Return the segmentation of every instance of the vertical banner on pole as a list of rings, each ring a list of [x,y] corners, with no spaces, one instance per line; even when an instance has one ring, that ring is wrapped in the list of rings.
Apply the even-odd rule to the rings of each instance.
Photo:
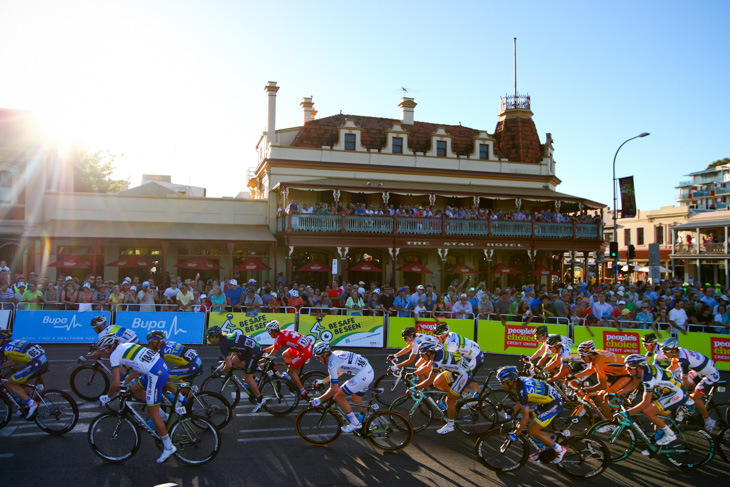
[[[618,178],[622,205],[621,218],[630,218],[636,216],[635,187],[634,184],[633,176],[628,176],[630,177]]]

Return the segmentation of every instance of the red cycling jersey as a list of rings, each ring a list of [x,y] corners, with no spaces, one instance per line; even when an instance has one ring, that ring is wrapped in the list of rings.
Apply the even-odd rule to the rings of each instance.
[[[286,330],[280,330],[274,343],[274,349],[277,350],[284,346],[286,346],[297,351],[311,354],[312,344],[305,336],[293,330],[284,329]]]

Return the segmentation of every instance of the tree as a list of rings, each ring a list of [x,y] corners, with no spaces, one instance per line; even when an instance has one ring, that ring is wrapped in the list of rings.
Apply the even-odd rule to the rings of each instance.
[[[126,188],[128,184],[128,180],[112,180],[109,177],[115,168],[114,161],[117,156],[108,150],[93,152],[87,148],[83,148],[80,152],[78,169],[75,184],[76,191],[101,193],[118,192]]]
[[[730,158],[726,158],[719,160],[715,161],[708,165],[707,169],[710,169],[719,166],[727,164],[730,164]]]

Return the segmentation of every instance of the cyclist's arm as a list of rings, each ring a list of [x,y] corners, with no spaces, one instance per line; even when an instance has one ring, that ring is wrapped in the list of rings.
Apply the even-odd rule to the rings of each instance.
[[[539,366],[543,366],[547,363],[550,358],[550,353],[548,348],[547,347],[543,355],[537,363],[536,365]]]
[[[106,395],[110,398],[114,396],[119,388],[120,384],[121,369],[118,365],[117,367],[113,367],[112,372],[112,383]],[[132,376],[134,373],[128,375],[128,377]],[[126,377],[124,382],[126,382]]]
[[[637,388],[641,381],[639,378],[632,378],[632,379],[629,384],[620,390],[615,393],[619,396],[624,396],[628,394]]]
[[[8,360],[1,365],[0,364],[0,369],[4,368],[8,368],[16,366],[20,364],[21,364],[21,362],[13,360]]]
[[[527,426],[530,416],[529,411],[529,405],[522,406],[519,402],[514,406],[513,412],[516,413],[521,410],[521,418],[520,423],[517,428],[514,432],[517,435],[521,434]]]
[[[546,382],[553,384],[551,383],[561,380],[566,377],[570,374],[570,370],[568,366],[562,364],[558,370],[558,373],[553,377]]]
[[[320,402],[323,402],[333,397],[337,392],[340,388],[339,384],[331,383],[330,382],[330,386],[327,391],[317,398]]]
[[[236,352],[232,352],[232,353],[225,357],[224,360],[224,364],[222,369],[221,372],[224,373],[228,372],[233,366],[234,364],[234,355],[236,355]]]
[[[536,351],[530,358],[530,361],[534,361],[541,357],[545,352],[547,345],[544,341],[541,345]]]
[[[271,357],[277,356],[276,355],[278,350],[276,348],[275,350],[275,345],[271,345],[263,350],[263,354],[267,355]]]
[[[432,385],[437,375],[437,373],[430,368],[430,366],[429,365],[430,372],[426,378],[415,386],[417,390],[422,390]]]
[[[598,379],[598,384],[586,388],[583,390],[587,393],[598,391],[602,391],[607,389],[607,380],[605,374],[597,373],[596,375]]]
[[[549,372],[559,367],[558,366],[561,362],[561,355],[558,353],[553,356],[545,366],[545,370]],[[538,365],[542,365],[543,360],[542,359]],[[559,373],[562,369],[557,369]]]
[[[427,361],[420,367],[414,372],[414,375],[419,376],[423,375],[426,372],[432,372],[433,366],[433,359]]]
[[[628,409],[627,412],[630,415],[635,414],[641,412],[645,409],[651,405],[653,396],[653,391],[650,389],[644,391],[643,397],[641,402],[635,406]]]
[[[415,360],[416,354],[415,354],[411,352],[408,358],[407,359],[396,364],[395,365],[396,367],[401,368],[405,367],[411,364]]]

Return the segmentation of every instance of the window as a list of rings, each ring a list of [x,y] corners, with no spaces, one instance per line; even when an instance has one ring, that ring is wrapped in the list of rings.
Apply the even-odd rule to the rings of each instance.
[[[660,225],[655,227],[655,242],[660,245],[664,245],[664,231],[663,226]]]
[[[356,135],[354,134],[345,134],[345,150],[347,150],[354,151],[356,147]]]
[[[393,153],[402,154],[403,152],[403,138],[401,137],[393,137],[392,142],[392,151]]]
[[[637,245],[644,245],[644,228],[637,228]]]
[[[479,147],[479,159],[483,160],[487,160],[489,157],[489,145],[487,144],[480,144]]]
[[[631,243],[631,230],[629,229],[624,229],[624,245],[630,245]]]
[[[8,188],[12,187],[12,174],[10,171],[6,171],[2,170],[4,171],[0,171],[0,187]]]
[[[446,150],[447,145],[446,141],[437,141],[437,156],[440,157],[445,157],[447,148]]]

